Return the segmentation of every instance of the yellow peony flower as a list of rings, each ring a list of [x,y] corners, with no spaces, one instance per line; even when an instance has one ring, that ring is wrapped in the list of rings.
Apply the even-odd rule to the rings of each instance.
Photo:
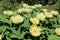
[[[53,17],[52,13],[46,12],[45,14],[47,18],[52,18]]]
[[[29,8],[28,4],[22,4],[23,8]]]
[[[18,9],[17,12],[19,13],[23,12],[27,12],[28,13],[32,11],[32,9],[22,8],[20,9]]]
[[[29,8],[33,9],[37,8],[34,6],[29,6]]]
[[[46,12],[48,11],[48,9],[44,9],[41,11]]]
[[[19,13],[23,12],[24,8],[20,8],[22,9],[18,9],[17,12]]]
[[[24,18],[23,17],[19,15],[14,15],[16,16],[13,16],[10,18],[11,22],[17,24],[17,23],[21,23],[22,22]]]
[[[34,24],[39,24],[39,20],[36,18],[30,18],[30,21]]]
[[[41,8],[43,6],[40,4],[35,4],[34,6],[37,8]]]
[[[0,35],[0,40],[2,40],[2,35]]]
[[[41,32],[39,31],[41,31],[36,25],[32,25],[29,30],[32,36],[36,37],[40,36]]]
[[[60,35],[60,28],[56,28],[55,31],[57,35]]]
[[[37,13],[36,18],[42,21],[44,21],[46,16],[42,13],[38,14]]]
[[[32,9],[24,9],[23,13],[24,12],[28,12],[26,13],[32,12]]]
[[[51,10],[53,11],[50,12],[54,15],[59,15],[58,11]]]
[[[9,11],[3,11],[3,14],[7,16],[9,16],[13,15],[13,12],[8,10]]]

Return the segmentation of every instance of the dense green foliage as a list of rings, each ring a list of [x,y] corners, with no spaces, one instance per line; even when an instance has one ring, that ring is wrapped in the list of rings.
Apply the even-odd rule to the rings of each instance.
[[[39,37],[35,37],[31,35],[31,33],[29,31],[30,26],[34,24],[30,21],[30,17],[34,18],[34,17],[36,17],[37,14],[40,14],[41,12],[44,13],[44,11],[43,11],[45,9],[46,6],[44,6],[44,5],[51,5],[52,4],[52,5],[56,3],[55,10],[56,10],[60,12],[60,0],[58,1],[58,0],[0,0],[0,35],[2,36],[2,40],[60,40],[60,36],[56,34],[55,30],[56,28],[60,28],[60,14],[55,16],[53,15],[53,17],[52,18],[45,18],[45,21],[41,21],[41,20],[39,20],[39,24],[37,26],[41,27],[42,30],[41,33]],[[15,15],[20,15],[25,18],[24,19],[22,23],[17,23],[17,24],[15,24],[17,22],[17,19],[15,23],[12,22],[12,23],[10,19],[12,16],[15,16]],[[13,15],[10,16],[7,16],[5,14],[3,14],[4,11],[10,11],[10,12],[7,12],[8,14],[7,15],[9,15],[9,13],[11,13],[11,11],[13,12]],[[26,3],[28,4],[28,7],[26,7],[26,5],[24,5],[25,7],[23,7],[23,4]],[[49,14],[51,10],[47,9]],[[42,4],[43,5],[42,7],[40,7],[41,5],[40,4]],[[40,5],[40,6],[36,6],[36,5]],[[37,8],[34,8],[36,6]],[[21,12],[21,9],[22,9],[22,12]],[[24,9],[26,9],[25,11]],[[18,9],[19,9],[19,12]],[[37,4],[35,5],[35,4]],[[56,2],[57,2],[57,3]],[[31,8],[30,8],[31,7]],[[31,9],[31,10],[30,10]],[[45,10],[46,11],[46,10]],[[53,11],[53,10],[52,10]],[[44,17],[44,16],[43,16]]]
[[[59,0],[22,0],[25,2],[31,5],[36,4],[41,4],[45,5],[50,4],[54,4]]]
[[[60,40],[59,38],[60,38],[55,32],[55,30],[56,28],[60,27],[60,14],[59,15],[58,14],[55,14],[55,13],[59,13],[57,11],[54,11],[52,10],[53,12],[52,13],[54,13],[54,15],[51,14],[49,15],[50,12],[52,11],[49,10],[48,9],[44,9],[43,6],[39,4],[36,4],[36,5],[31,6],[29,5],[27,6],[27,4],[25,4],[23,5],[22,3],[21,6],[20,6],[17,9],[9,11],[10,9],[8,10],[7,9],[6,10],[4,9],[1,11],[1,13],[0,13],[0,34],[2,36],[2,40],[55,40],[56,39]],[[33,34],[32,36],[30,32],[31,30],[29,30],[30,29],[31,25],[36,25],[36,26],[40,27],[41,30],[40,33],[42,33],[38,37],[34,37],[33,35],[35,34]],[[37,24],[37,25],[34,23],[34,20],[33,21],[32,20],[30,21],[30,18],[35,18],[37,14],[41,16],[42,18],[39,19],[39,24]],[[45,15],[44,12],[46,12],[48,14],[47,17],[45,18],[44,14]],[[20,23],[20,21],[22,20],[22,17],[24,17],[24,20]],[[12,16],[11,13],[13,13]],[[16,17],[17,14],[18,16]],[[16,18],[18,19],[17,21]],[[42,15],[40,15],[42,13]],[[19,15],[21,15],[20,17]],[[42,19],[41,21],[40,19]],[[55,35],[56,37],[54,37]],[[21,16],[23,16],[21,17]],[[15,19],[13,20],[13,19]],[[12,12],[11,12],[12,11]],[[48,15],[49,15],[49,16]],[[51,15],[52,15],[52,16]],[[55,16],[54,15],[55,15]],[[21,18],[21,19],[20,19]],[[43,18],[43,19],[42,18]],[[45,19],[45,20],[44,19]],[[19,20],[20,20],[20,21]],[[44,20],[44,21],[43,21]],[[31,22],[32,21],[32,22]]]
[[[55,10],[56,10],[60,12],[60,0],[56,3]]]
[[[24,2],[30,5],[37,4],[41,4],[45,5],[50,4],[54,4],[58,1],[56,0],[0,0],[0,6],[4,8],[5,9],[14,9],[12,10],[16,9],[21,2]]]

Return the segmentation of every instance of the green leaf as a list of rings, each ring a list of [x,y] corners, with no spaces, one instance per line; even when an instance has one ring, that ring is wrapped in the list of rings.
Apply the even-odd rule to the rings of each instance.
[[[58,21],[59,25],[60,23],[60,18]]]
[[[60,19],[60,15],[59,15],[56,17]]]
[[[12,33],[13,32],[10,37],[13,38],[23,39],[25,34],[27,33],[23,32],[22,33],[18,30],[12,29]]]
[[[7,30],[4,34],[4,35],[9,36],[10,32],[8,31]]]
[[[29,27],[29,19],[25,19],[23,25],[21,26],[25,27]]]
[[[0,26],[0,31],[6,31],[6,30],[8,26]]]
[[[50,40],[60,40],[60,37],[56,35],[51,35],[47,38]]]
[[[0,21],[10,24],[11,24],[10,20],[7,19],[7,17],[1,14],[0,15]]]
[[[54,34],[55,32],[55,30],[53,29],[48,29],[49,31],[49,33]]]
[[[12,40],[10,38],[6,36],[6,39],[8,40]]]

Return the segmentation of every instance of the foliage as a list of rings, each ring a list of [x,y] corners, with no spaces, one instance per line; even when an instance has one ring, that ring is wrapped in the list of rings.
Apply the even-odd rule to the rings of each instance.
[[[45,5],[50,4],[48,5],[53,4],[54,4],[58,1],[56,0],[23,0],[23,2],[24,2],[31,5],[36,4],[40,4]]]
[[[60,36],[58,36],[58,34],[56,34],[55,29],[60,27],[60,14],[57,11],[54,11],[54,10],[51,11],[51,10],[45,9],[43,7],[41,4],[36,4],[34,5],[33,6],[31,5],[31,6],[24,3],[24,4],[22,4],[20,6],[18,6],[18,8],[16,9],[14,8],[15,10],[12,9],[10,10],[11,9],[7,10],[7,9],[3,9],[2,7],[3,7],[3,5],[0,5],[1,6],[1,11],[0,11],[0,34],[2,37],[0,37],[0,38],[2,38],[2,40],[51,40],[55,38],[58,39]],[[10,3],[9,4],[6,4],[6,5],[4,4],[6,6],[6,5],[9,5]],[[11,8],[7,6],[8,8]],[[10,13],[13,13],[10,15]],[[56,37],[53,37],[56,36]],[[30,29],[31,28],[31,30]],[[34,28],[36,28],[34,29]],[[12,7],[13,8],[13,7]],[[8,14],[9,14],[9,15]],[[59,31],[58,32],[59,32]],[[52,36],[52,37],[51,36]]]
[[[55,9],[56,10],[60,12],[60,0],[58,0],[56,4]]]

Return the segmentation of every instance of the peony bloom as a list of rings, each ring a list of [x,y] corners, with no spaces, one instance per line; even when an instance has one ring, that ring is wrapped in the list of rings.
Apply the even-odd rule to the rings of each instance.
[[[50,12],[54,15],[59,15],[58,11],[52,11]]]
[[[30,18],[30,21],[34,24],[39,24],[39,20],[36,18]]]
[[[0,40],[2,40],[2,35],[0,35]]]
[[[28,12],[32,12],[32,9],[24,9],[23,12],[30,13]]]
[[[44,9],[41,11],[46,12],[48,11],[48,9]]]
[[[18,9],[17,12],[19,13],[23,12],[24,8],[20,9]]]
[[[53,17],[52,13],[46,12],[45,14],[47,18],[52,18]]]
[[[3,11],[3,14],[7,16],[9,16],[13,15],[13,12],[8,10],[9,11]]]
[[[57,35],[60,35],[60,28],[56,28],[55,31]]]
[[[35,6],[28,6],[30,7],[28,8],[35,9]]]
[[[39,29],[36,25],[32,25],[29,30],[32,36],[36,37],[40,36],[41,32],[40,33],[41,29]]]
[[[18,9],[17,12],[19,13],[24,12],[28,13],[32,11],[32,9],[22,8],[20,9]]]
[[[28,4],[22,4],[23,8],[29,8]]]
[[[41,4],[40,4],[33,5],[37,8],[41,8],[43,6]]]
[[[17,24],[17,23],[21,23],[22,22],[24,18],[23,17],[19,15],[14,15],[16,16],[13,16],[10,18],[11,22]]]
[[[46,16],[42,13],[38,14],[37,14],[36,18],[42,21],[44,21]]]

